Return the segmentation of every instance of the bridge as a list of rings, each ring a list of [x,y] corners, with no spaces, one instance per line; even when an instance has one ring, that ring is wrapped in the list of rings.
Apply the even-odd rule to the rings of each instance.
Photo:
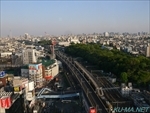
[[[79,96],[80,95],[79,91],[65,91],[59,92],[55,92],[52,90],[48,88],[43,88],[38,94],[36,98],[40,99],[41,98],[52,98],[50,99],[55,98],[65,98]]]
[[[15,67],[20,67],[24,65],[18,65],[6,64],[2,64],[1,63],[0,68],[4,68]]]
[[[111,87],[109,88],[102,88],[102,90],[111,90],[116,89],[120,89],[120,87]]]

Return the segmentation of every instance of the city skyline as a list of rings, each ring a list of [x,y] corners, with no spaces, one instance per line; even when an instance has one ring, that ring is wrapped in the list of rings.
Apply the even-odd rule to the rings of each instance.
[[[76,34],[89,33],[101,33],[106,31],[109,32],[130,32],[135,33],[144,31],[145,32],[150,32],[150,17],[149,13],[150,5],[150,1],[146,0],[146,1],[93,1],[38,1],[2,1],[1,2],[1,37],[10,35],[17,36],[25,34],[23,33],[28,33],[32,35],[45,35],[45,31],[47,34],[54,35]]]

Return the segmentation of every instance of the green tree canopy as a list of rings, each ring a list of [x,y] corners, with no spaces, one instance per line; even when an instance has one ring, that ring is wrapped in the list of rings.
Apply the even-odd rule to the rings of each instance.
[[[122,72],[120,76],[122,82],[127,83],[128,81],[128,76],[126,72]]]
[[[146,85],[146,84],[150,83],[150,59],[143,56],[140,56],[136,57],[125,53],[117,50],[116,49],[110,50],[102,48],[102,46],[98,44],[93,44],[73,44],[67,47],[66,47],[65,51],[66,53],[76,57],[81,57],[92,64],[95,65],[99,66],[99,68],[107,72],[111,72],[114,74],[124,82],[127,82],[130,78],[130,81],[135,83],[142,84]]]

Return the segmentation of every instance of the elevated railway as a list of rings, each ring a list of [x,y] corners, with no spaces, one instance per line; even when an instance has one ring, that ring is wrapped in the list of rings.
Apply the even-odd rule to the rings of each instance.
[[[91,72],[84,67],[84,65],[76,60],[68,56],[64,53],[58,51],[56,54],[68,67],[72,73],[76,76],[77,79],[80,83],[80,85],[86,94],[86,95],[90,96],[88,98],[92,105],[96,107],[100,101],[101,104],[100,105],[103,110],[104,108],[104,111],[111,113],[113,109],[113,107],[117,107],[130,106],[131,103],[132,102],[127,100],[123,97],[122,96],[120,91],[120,87],[117,87],[112,84],[108,79],[108,77],[107,77],[93,73],[94,72],[90,73]],[[99,102],[96,101],[98,100]]]
[[[94,78],[92,78],[92,81],[89,82],[89,79],[87,79],[86,74],[89,74],[85,71],[85,73],[82,69],[81,71],[81,66],[80,68],[78,64],[77,66],[77,62],[74,62],[71,58],[67,57],[64,53],[58,52],[56,52],[56,56],[63,62],[66,64],[74,76],[76,76],[77,80],[79,81],[80,85],[82,88],[84,92],[87,96],[87,99],[88,97],[90,104],[91,102],[91,105],[97,109],[97,113],[108,113],[109,111],[109,110],[106,105],[101,99],[98,94],[100,93],[100,95],[103,93],[99,92],[98,92],[100,88],[97,85],[94,80],[97,80]],[[97,88],[94,89],[91,85],[90,82],[91,82],[95,83],[93,84],[96,85]],[[90,76],[90,74],[89,77],[91,80]]]

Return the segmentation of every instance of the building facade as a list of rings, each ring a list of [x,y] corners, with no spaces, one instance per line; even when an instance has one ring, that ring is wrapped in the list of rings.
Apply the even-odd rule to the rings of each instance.
[[[59,70],[59,66],[56,59],[55,58],[55,62],[53,64],[46,66],[44,66],[44,70],[45,70],[44,76],[45,80],[52,80],[57,74],[58,76]]]
[[[36,50],[34,49],[27,49],[22,51],[23,59],[23,64],[36,63],[37,61],[36,54]]]
[[[29,64],[29,79],[33,81],[34,81],[35,85],[35,87],[41,87],[43,84],[43,79],[42,70],[43,72],[42,67],[42,63],[38,63],[40,64]]]
[[[150,57],[150,45],[148,45],[146,49],[146,57]]]
[[[109,37],[109,33],[108,32],[104,32],[104,36],[107,37]]]

